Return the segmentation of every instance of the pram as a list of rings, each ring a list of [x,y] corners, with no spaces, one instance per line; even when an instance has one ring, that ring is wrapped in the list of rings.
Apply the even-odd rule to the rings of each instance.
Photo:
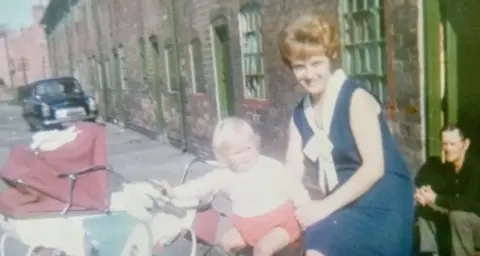
[[[40,151],[21,145],[12,148],[8,159],[0,174],[1,178],[8,186],[8,190],[0,195],[0,213],[3,218],[0,222],[0,227],[7,232],[0,239],[0,256],[24,256],[8,252],[5,240],[12,237],[31,247],[26,255],[116,256],[133,255],[149,256],[154,254],[155,245],[168,245],[185,232],[194,232],[189,228],[193,223],[197,209],[207,207],[211,202],[172,202],[158,198],[150,198],[153,206],[148,210],[150,218],[140,219],[129,214],[128,203],[136,200],[131,191],[139,191],[146,186],[155,187],[155,183],[149,181],[132,183],[113,171],[107,162],[105,129],[102,125],[85,122],[73,124],[79,132],[74,140],[54,150],[48,151]],[[112,182],[112,177],[122,181],[119,190],[115,190]],[[44,248],[55,248],[40,253],[33,254]],[[196,240],[192,242],[192,253],[195,253]]]

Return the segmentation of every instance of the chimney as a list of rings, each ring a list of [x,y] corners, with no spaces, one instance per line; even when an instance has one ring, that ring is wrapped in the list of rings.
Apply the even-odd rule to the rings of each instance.
[[[45,10],[45,6],[41,4],[34,4],[32,7],[32,11],[33,19],[34,23],[39,23],[43,16]]]

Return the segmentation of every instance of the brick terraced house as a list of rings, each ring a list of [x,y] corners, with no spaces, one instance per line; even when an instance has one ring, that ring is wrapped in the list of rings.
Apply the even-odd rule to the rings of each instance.
[[[209,154],[210,139],[215,123],[224,116],[233,115],[243,117],[251,121],[263,137],[263,148],[267,153],[283,158],[287,137],[287,124],[293,107],[303,94],[295,88],[293,77],[281,63],[276,46],[277,33],[289,19],[313,8],[337,14],[342,29],[343,49],[342,55],[344,68],[350,75],[363,80],[384,104],[392,129],[405,156],[414,171],[428,155],[439,154],[438,131],[445,121],[458,121],[469,124],[467,128],[473,131],[480,127],[480,121],[474,115],[480,96],[478,67],[480,52],[480,28],[476,12],[480,12],[480,0],[211,0],[51,0],[42,21],[45,26],[52,67],[56,75],[72,74],[89,86],[102,104],[103,116],[150,135],[166,134],[171,141],[197,154]]]

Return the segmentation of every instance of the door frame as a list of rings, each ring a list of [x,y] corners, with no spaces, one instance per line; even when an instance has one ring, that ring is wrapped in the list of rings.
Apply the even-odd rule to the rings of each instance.
[[[439,155],[441,148],[441,143],[439,137],[439,133],[442,126],[442,104],[441,91],[442,89],[440,56],[441,52],[441,45],[439,41],[440,35],[441,16],[439,0],[422,0],[424,15],[423,21],[424,42],[424,64],[425,94],[426,98],[424,115],[426,124],[426,131],[425,136],[427,157],[432,156]]]
[[[229,31],[229,25],[228,18],[223,15],[221,15],[212,19],[209,28],[210,37],[211,45],[211,52],[213,63],[213,69],[215,89],[215,95],[217,112],[217,116],[218,120],[224,119],[223,118],[222,114],[221,97],[219,88],[220,84],[218,73],[218,65],[223,65],[223,63],[218,63],[216,57],[217,51],[216,47],[217,47],[215,39],[216,31],[215,32],[216,27],[222,26],[226,26]],[[232,75],[230,71],[230,76]],[[228,95],[227,98],[228,101]]]
[[[426,103],[424,116],[426,117],[426,147],[427,156],[432,156],[439,155],[441,150],[441,143],[439,135],[441,129],[445,123],[453,123],[457,122],[458,114],[458,79],[457,70],[458,66],[457,59],[457,40],[455,32],[448,18],[449,14],[448,8],[442,5],[442,0],[423,0],[422,5],[423,10],[424,34],[424,61],[425,89]]]

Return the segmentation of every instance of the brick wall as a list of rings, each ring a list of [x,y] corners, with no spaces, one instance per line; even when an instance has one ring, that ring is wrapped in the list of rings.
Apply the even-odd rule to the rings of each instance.
[[[13,79],[13,84],[19,86],[29,82],[47,77],[50,75],[51,71],[49,63],[47,44],[42,26],[38,22],[44,7],[40,5],[34,5],[32,8],[33,23],[28,27],[20,29],[10,29],[5,31],[6,40],[8,41],[8,54],[5,43],[5,38],[0,35],[0,77],[4,79],[8,86],[11,84],[11,78]],[[10,67],[7,60],[7,57],[11,58],[14,70],[13,77],[11,77],[9,71]],[[25,62],[25,72],[23,71],[22,62]]]
[[[390,22],[386,29],[391,36],[392,43],[390,47],[391,71],[389,74],[389,83],[393,84],[396,103],[396,112],[393,119],[390,124],[401,150],[413,172],[416,173],[417,168],[423,163],[425,153],[424,122],[423,113],[421,113],[421,101],[420,70],[418,40],[418,4],[422,1],[412,0],[392,0],[390,6],[390,11],[386,15]]]
[[[243,93],[237,14],[242,6],[251,2],[244,0],[175,0],[179,23],[177,28],[182,82],[186,89],[187,132],[190,151],[200,154],[209,154],[210,139],[213,128],[217,120],[217,109],[215,95],[214,71],[210,36],[210,25],[213,19],[222,15],[228,20],[233,78],[232,85],[235,92],[235,114],[251,121],[262,136],[264,149],[269,154],[282,157],[286,146],[287,131],[286,127],[293,107],[301,95],[294,87],[295,83],[291,74],[280,62],[276,47],[277,33],[287,20],[313,7],[333,12],[337,11],[337,0],[257,1],[262,7],[264,59],[268,101],[244,100]],[[123,105],[126,123],[147,131],[158,132],[165,128],[170,137],[180,139],[181,114],[178,95],[167,91],[164,55],[164,45],[172,42],[168,11],[168,0],[104,0],[99,3],[99,13],[101,28],[100,38],[101,46],[96,42],[95,24],[89,24],[87,29],[80,29],[76,37],[80,44],[75,48],[73,56],[91,56],[99,60],[100,54],[104,60],[112,59],[112,49],[123,48],[124,56],[125,89],[116,94],[119,80],[107,89],[106,102],[113,116],[120,115]],[[391,126],[411,166],[416,168],[422,160],[422,152],[424,145],[421,139],[421,127],[419,72],[417,41],[417,1],[399,0],[390,0],[391,5],[390,12],[385,15],[390,19],[386,29],[392,35],[389,43],[391,71],[389,73],[389,81],[393,86],[395,100],[392,104]],[[194,37],[202,41],[203,65],[206,87],[206,94],[193,94],[189,62],[188,45]],[[142,37],[147,43],[148,60],[150,64],[157,58],[159,65],[160,78],[155,82],[153,66],[148,64],[149,69],[146,78],[142,74],[139,41]],[[50,37],[50,41],[63,53],[66,49],[63,29],[66,24],[60,24]],[[54,54],[58,71],[68,70],[68,61],[65,54]],[[149,39],[155,38],[158,43],[159,54],[155,55]],[[90,0],[82,0],[75,8],[85,4],[90,13],[92,9]],[[153,84],[160,84],[160,96],[156,95]],[[157,120],[157,111],[161,106],[163,120]],[[82,23],[82,11],[76,21]],[[94,19],[87,15],[85,23]]]

